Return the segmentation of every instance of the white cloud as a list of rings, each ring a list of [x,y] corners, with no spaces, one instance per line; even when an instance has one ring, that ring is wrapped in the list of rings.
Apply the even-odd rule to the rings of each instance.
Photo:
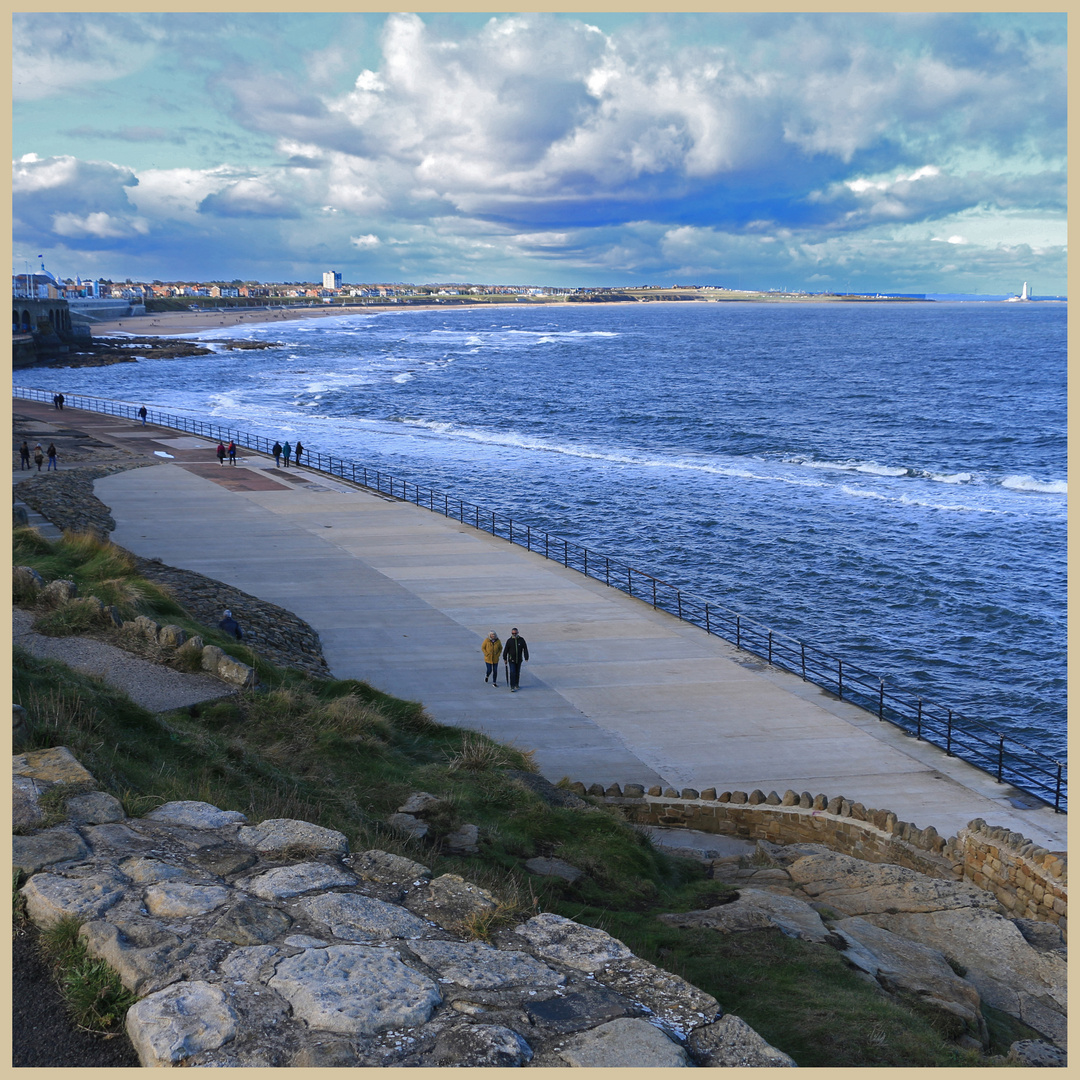
[[[59,213],[53,216],[53,231],[60,236],[77,239],[91,237],[102,239],[127,237],[147,234],[149,230],[148,223],[143,219],[136,217],[125,220],[119,219],[104,212],[93,212],[83,216],[71,213]]]
[[[365,234],[367,235],[355,236],[350,237],[350,243],[360,249],[373,248],[380,246],[381,242],[378,236],[374,234]]]

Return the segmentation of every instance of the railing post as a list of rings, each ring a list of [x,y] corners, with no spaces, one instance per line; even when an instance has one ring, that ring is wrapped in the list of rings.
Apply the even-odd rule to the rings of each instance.
[[[628,590],[628,595],[633,595],[632,590],[632,571],[630,567],[627,568]]]
[[[951,749],[952,733],[952,710],[948,709],[947,736],[947,743],[946,750],[947,756],[954,756]]]
[[[768,636],[768,662],[771,666],[772,662],[773,642],[773,633],[770,629]]]
[[[711,633],[709,621],[709,609],[707,601],[705,607],[705,626],[707,633]]]
[[[879,721],[884,721],[884,680],[879,678]]]
[[[588,576],[588,553],[587,548],[583,548],[583,558],[584,572],[585,576]]]
[[[652,606],[656,609],[656,579],[652,577]]]
[[[491,517],[492,524],[491,525],[491,530],[493,537],[495,534],[495,514],[493,510]]]
[[[998,749],[997,782],[1002,784],[1003,766],[1004,744],[1005,736],[1000,733],[998,739],[999,744]]]
[[[805,642],[800,642],[801,656],[802,679],[806,682],[806,669],[805,646]]]
[[[610,587],[610,562],[609,558],[605,556],[605,584]]]
[[[512,519],[509,519],[509,541],[512,545],[513,541],[513,524]]]
[[[550,558],[549,551],[549,543],[550,537],[545,531],[545,558]]]
[[[676,593],[677,602],[677,606],[678,616],[681,621],[683,617],[681,605],[681,594],[678,590]]]
[[[917,726],[916,735],[917,741],[921,741],[922,738],[921,733],[922,721],[923,703],[920,697],[917,703]]]
[[[736,615],[736,644],[737,648],[741,648],[741,616]]]
[[[1056,813],[1060,813],[1061,783],[1062,785],[1062,763],[1058,761],[1057,765],[1056,780],[1055,799],[1054,808]]]
[[[564,545],[564,566],[568,566],[568,541],[564,539],[563,543]]]
[[[843,673],[842,660],[838,659],[838,697],[841,701],[843,698]]]
[[[531,551],[531,526],[527,524],[527,550]]]

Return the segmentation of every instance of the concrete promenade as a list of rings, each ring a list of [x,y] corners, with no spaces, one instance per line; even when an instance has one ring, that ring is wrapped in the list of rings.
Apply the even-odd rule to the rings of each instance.
[[[172,455],[155,464],[101,478],[94,489],[118,522],[113,540],[132,551],[221,580],[297,613],[318,631],[334,675],[363,679],[392,694],[423,702],[432,716],[535,751],[537,764],[547,778],[734,790],[802,790],[859,801],[950,836],[974,817],[1008,827],[1051,849],[1065,850],[1067,818],[966,764],[699,629],[551,561],[443,516],[298,468],[276,469],[272,458],[248,455],[235,467],[217,465],[212,441],[68,409],[62,423],[152,458],[155,451]],[[517,694],[485,684],[480,641],[491,628],[505,641],[512,625],[527,639],[531,655]],[[50,407],[17,400],[17,411],[55,423],[59,417]]]

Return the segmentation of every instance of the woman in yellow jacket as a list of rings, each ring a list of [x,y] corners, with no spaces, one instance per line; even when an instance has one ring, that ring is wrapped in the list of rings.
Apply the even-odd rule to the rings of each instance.
[[[497,687],[497,681],[502,644],[495,631],[490,631],[488,637],[482,642],[482,652],[485,658],[486,668],[485,682],[491,680],[493,685]]]

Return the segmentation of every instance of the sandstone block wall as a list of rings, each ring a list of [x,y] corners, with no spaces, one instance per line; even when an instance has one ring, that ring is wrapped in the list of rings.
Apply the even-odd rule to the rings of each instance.
[[[932,825],[921,829],[886,810],[870,809],[844,798],[800,793],[726,792],[645,788],[637,784],[588,785],[578,782],[570,788],[581,795],[592,795],[618,807],[635,824],[682,828],[778,844],[821,843],[841,853],[875,863],[891,863],[947,880],[966,879],[991,893],[1016,917],[1052,922],[1067,934],[1067,853],[1049,851],[1017,833],[975,819],[957,836],[942,838]]]

